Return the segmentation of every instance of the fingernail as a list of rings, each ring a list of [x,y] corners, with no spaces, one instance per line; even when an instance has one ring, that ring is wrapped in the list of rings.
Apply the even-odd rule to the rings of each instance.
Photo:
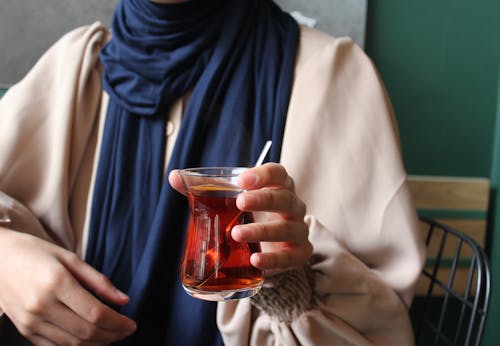
[[[264,263],[262,258],[261,257],[258,253],[253,253],[250,258],[250,262],[252,265],[253,266],[257,268],[263,269],[263,267]]]
[[[237,225],[239,226],[235,226],[232,230],[231,233],[233,240],[238,241],[242,241],[242,238],[244,238],[244,234],[248,228],[249,227],[247,227],[243,225]]]
[[[237,198],[237,206],[243,209],[244,210],[248,208],[251,208],[253,204],[255,204],[257,199],[256,198],[253,194],[252,192],[244,192],[246,193],[239,194]]]

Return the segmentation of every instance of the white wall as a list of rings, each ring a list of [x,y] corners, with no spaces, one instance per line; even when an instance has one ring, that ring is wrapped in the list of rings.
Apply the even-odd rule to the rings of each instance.
[[[307,17],[316,19],[317,23],[316,28],[335,36],[350,36],[359,46],[364,47],[365,35],[367,4],[367,0],[274,0],[286,10],[290,12],[297,10]]]

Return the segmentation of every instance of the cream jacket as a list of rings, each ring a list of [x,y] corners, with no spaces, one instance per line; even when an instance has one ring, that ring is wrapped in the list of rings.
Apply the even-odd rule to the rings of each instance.
[[[402,165],[397,133],[390,104],[373,65],[360,48],[347,38],[334,38],[309,28],[302,28],[294,83],[284,137],[281,161],[296,183],[296,190],[307,206],[306,220],[310,227],[310,240],[315,247],[310,266],[312,288],[309,307],[294,315],[292,320],[283,318],[297,302],[283,303],[270,310],[264,307],[272,301],[255,304],[249,299],[218,304],[217,322],[226,345],[413,345],[413,337],[407,309],[411,303],[414,285],[422,267],[424,256],[415,214],[405,182],[406,174]],[[0,201],[13,219],[9,228],[44,238],[82,255],[86,247],[88,213],[107,98],[101,87],[101,66],[97,54],[109,37],[107,29],[98,22],[69,32],[47,51],[24,79],[12,87],[0,101]],[[183,98],[172,108],[166,130],[168,159],[179,128],[185,102]],[[269,288],[270,292],[280,296],[279,288]],[[294,284],[288,287],[293,296]]]

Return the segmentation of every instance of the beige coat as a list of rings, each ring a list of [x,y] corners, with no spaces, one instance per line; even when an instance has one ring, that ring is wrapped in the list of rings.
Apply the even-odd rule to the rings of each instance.
[[[336,39],[312,29],[302,28],[293,89],[285,131],[281,161],[295,181],[297,193],[308,206],[306,220],[310,227],[310,240],[315,247],[311,262],[312,276],[312,306],[289,319],[284,318],[301,297],[286,301],[287,294],[294,297],[295,285],[268,290],[285,301],[272,310],[259,308],[249,299],[218,304],[217,322],[227,345],[411,345],[413,341],[407,308],[411,302],[414,283],[422,267],[424,257],[414,210],[407,190],[392,110],[374,67],[363,51],[347,38]],[[107,100],[100,83],[101,67],[97,53],[110,36],[107,29],[98,23],[71,31],[49,49],[24,79],[10,89],[0,102],[0,202],[7,208],[13,220],[9,227],[47,239],[81,255],[85,253],[88,213],[99,150],[99,143]],[[172,107],[166,132],[168,159],[179,128],[186,97]]]

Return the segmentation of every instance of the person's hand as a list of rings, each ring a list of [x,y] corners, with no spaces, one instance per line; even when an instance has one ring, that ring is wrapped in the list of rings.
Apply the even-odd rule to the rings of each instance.
[[[21,334],[37,346],[54,345],[106,345],[124,338],[134,332],[136,328],[135,322],[113,310],[98,299],[111,304],[120,305],[126,304],[129,298],[114,287],[108,279],[83,261],[75,254],[34,236],[0,228],[0,307],[8,316]]]
[[[308,260],[312,253],[313,248],[308,239],[308,227],[304,221],[306,207],[296,194],[293,180],[282,165],[274,163],[269,163],[250,169],[241,174],[238,181],[239,186],[246,191],[238,195],[237,206],[240,210],[253,212],[255,219],[255,223],[240,225],[233,228],[232,235],[234,240],[242,242],[261,242],[262,252],[253,254],[250,260],[253,266],[266,270],[268,274],[277,271],[303,266]]]
[[[232,231],[233,239],[240,242],[261,242],[262,252],[252,254],[250,259],[253,266],[265,270],[268,274],[296,267],[301,267],[307,262],[312,253],[313,246],[308,239],[308,227],[304,221],[306,207],[296,194],[293,180],[282,165],[274,163],[269,163],[250,169],[241,174],[238,181],[240,188],[247,190],[237,196],[237,207],[244,211],[253,212],[255,223],[235,226]],[[169,181],[172,186],[181,193],[185,193],[179,174],[174,169],[169,176]]]

